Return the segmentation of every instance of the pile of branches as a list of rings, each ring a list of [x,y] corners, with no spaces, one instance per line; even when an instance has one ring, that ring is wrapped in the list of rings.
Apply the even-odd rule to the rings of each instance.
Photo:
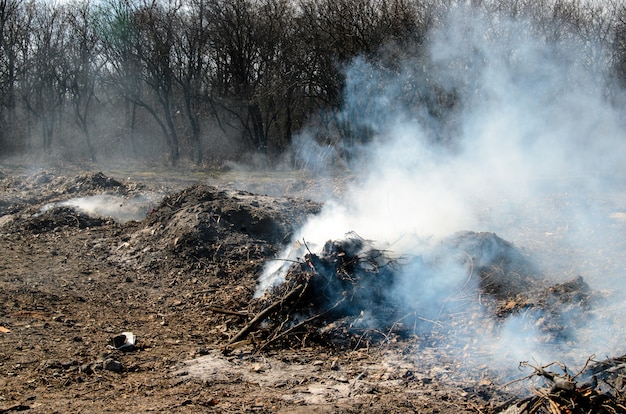
[[[582,413],[607,414],[626,413],[626,398],[622,374],[608,379],[605,371],[614,372],[617,366],[605,361],[597,364],[593,368],[588,368],[593,356],[587,360],[584,368],[576,374],[571,374],[563,363],[556,361],[544,366],[537,366],[524,362],[520,362],[520,367],[529,367],[533,370],[531,374],[515,382],[536,377],[544,378],[547,387],[535,389],[533,396],[526,398],[511,405],[503,412],[509,414],[569,414]],[[551,367],[556,367],[560,372],[555,372]]]
[[[388,252],[376,249],[373,244],[354,233],[339,241],[328,241],[319,254],[312,253],[307,247],[305,256],[291,265],[282,284],[271,289],[262,297],[251,301],[246,312],[223,311],[247,319],[247,323],[231,339],[228,346],[232,347],[239,343],[253,343],[259,350],[271,345],[292,346],[297,340],[301,343],[311,339],[342,348],[370,344],[425,331],[439,335],[448,328],[442,322],[454,329],[462,329],[465,319],[479,316],[482,305],[497,318],[504,318],[519,311],[532,310],[543,316],[534,322],[550,337],[565,339],[569,338],[571,321],[590,306],[591,291],[581,276],[569,282],[552,286],[543,281],[533,263],[510,244],[491,233],[460,232],[437,247],[426,263],[421,256],[393,258]],[[441,274],[445,276],[452,262],[458,263],[453,271],[467,270],[465,282],[457,287],[444,286],[447,290],[438,297],[428,297],[431,282],[438,282]],[[408,303],[404,290],[411,288],[416,298]]]
[[[397,306],[385,295],[393,284],[397,273],[397,263],[382,251],[373,248],[369,242],[354,234],[342,241],[328,241],[319,255],[309,251],[302,260],[293,263],[286,275],[284,283],[271,289],[262,297],[251,301],[247,315],[254,315],[229,342],[229,347],[252,343],[259,351],[273,344],[286,346],[311,340],[338,345],[343,341],[345,345],[353,345],[357,342],[362,342],[365,336],[378,339],[388,336],[400,323],[381,331],[396,316]]]

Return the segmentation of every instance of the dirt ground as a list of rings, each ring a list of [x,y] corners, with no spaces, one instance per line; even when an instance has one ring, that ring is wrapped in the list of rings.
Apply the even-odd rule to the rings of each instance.
[[[253,295],[257,276],[266,259],[273,257],[305,217],[319,211],[321,204],[298,197],[279,197],[238,191],[232,182],[221,186],[193,184],[193,179],[181,181],[148,180],[142,182],[91,172],[70,175],[48,170],[22,175],[0,170],[0,408],[0,412],[27,411],[35,413],[98,412],[307,412],[357,412],[486,413],[497,412],[514,398],[488,375],[487,370],[482,373],[462,371],[458,361],[447,350],[429,346],[427,339],[412,337],[349,349],[308,342],[289,348],[273,348],[257,354],[250,345],[228,350],[225,346],[246,321],[244,316],[220,312],[245,310]],[[135,347],[115,349],[111,340],[125,331],[136,335]],[[95,216],[89,201],[105,203],[107,216],[118,216],[117,220]],[[316,184],[295,179],[292,194]],[[61,203],[71,198],[83,198],[73,206]]]

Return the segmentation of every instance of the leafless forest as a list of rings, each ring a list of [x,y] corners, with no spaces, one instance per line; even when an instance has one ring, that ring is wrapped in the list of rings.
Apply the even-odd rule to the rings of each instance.
[[[413,0],[78,0],[68,2],[0,0],[0,149],[2,156],[24,155],[77,161],[136,160],[175,165],[181,162],[215,166],[227,160],[242,161],[253,156],[270,165],[280,159],[295,163],[299,160],[289,156],[293,139],[304,130],[311,131],[306,138],[338,149],[341,157],[350,157],[350,148],[369,140],[374,132],[362,120],[377,115],[369,100],[377,97],[375,82],[372,90],[361,91],[358,104],[344,110],[350,91],[346,91],[346,67],[362,60],[379,73],[394,74],[403,61],[412,60],[413,76],[403,80],[402,91],[390,105],[424,109],[414,115],[438,124],[436,140],[448,141],[457,110],[465,104],[459,91],[447,84],[429,62],[427,44],[430,31],[443,24],[443,17],[457,2]],[[494,0],[474,3],[495,19],[510,17],[530,21],[529,30],[550,42],[571,39],[584,45],[594,45],[579,64],[605,68],[615,82],[606,83],[606,99],[619,101],[619,85],[626,82],[626,6],[617,1],[524,0],[514,1]]]

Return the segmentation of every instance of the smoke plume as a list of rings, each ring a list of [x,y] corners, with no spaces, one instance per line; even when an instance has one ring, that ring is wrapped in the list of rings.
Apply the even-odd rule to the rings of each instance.
[[[369,137],[341,150],[352,152],[351,170],[357,178],[341,197],[329,200],[319,215],[310,219],[294,237],[294,242],[305,240],[311,250],[319,249],[328,239],[341,239],[351,230],[394,254],[422,258],[426,263],[442,240],[460,230],[495,232],[532,256],[545,276],[559,282],[581,274],[594,291],[604,292],[605,301],[597,304],[585,315],[562,315],[576,330],[567,343],[545,345],[528,315],[519,314],[488,333],[475,327],[464,339],[493,362],[513,369],[521,359],[549,362],[570,349],[583,360],[592,353],[602,357],[623,353],[626,306],[621,291],[624,282],[623,247],[624,222],[619,220],[626,204],[620,171],[625,149],[623,109],[610,102],[617,95],[607,76],[603,51],[590,41],[583,43],[567,33],[554,34],[527,21],[486,14],[470,7],[455,7],[429,34],[427,51],[416,56],[408,54],[392,69],[359,58],[346,68],[346,92],[342,114]],[[440,309],[440,304],[462,291],[466,270],[450,262],[428,272],[415,269],[421,261],[407,267],[392,292],[410,309],[418,302],[421,309]],[[289,262],[277,261],[269,263],[260,279],[258,293],[281,281]],[[316,153],[324,157],[304,162],[308,165],[318,165],[334,159],[327,146]],[[305,253],[293,244],[282,253],[282,258],[296,259]],[[308,147],[306,154],[315,154],[309,135],[299,137]]]

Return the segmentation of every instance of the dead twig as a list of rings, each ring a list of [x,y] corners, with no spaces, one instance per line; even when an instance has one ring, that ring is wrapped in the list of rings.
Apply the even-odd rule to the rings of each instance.
[[[590,363],[594,359],[594,355],[588,357],[582,369],[573,376],[565,365],[557,361],[541,366],[531,364],[525,361],[520,363],[520,367],[531,367],[534,372],[523,378],[509,382],[504,386],[535,376],[544,377],[553,384],[548,388],[532,389],[534,396],[520,401],[515,404],[518,413],[531,414],[535,413],[548,414],[579,413],[589,413],[593,412],[604,413],[626,413],[626,409],[621,396],[617,388],[607,382],[606,383],[613,391],[615,395],[603,391],[597,388],[598,383],[597,378],[593,377],[591,382],[578,386],[576,380],[580,376],[587,371]],[[548,369],[553,366],[558,366],[563,373],[554,372]]]
[[[307,290],[309,285],[309,280],[311,279],[307,277],[306,279],[305,277],[305,283],[298,296],[287,313],[287,316],[280,325],[275,331],[276,332],[282,331],[284,325],[288,322],[290,317],[292,313],[296,308],[297,305],[300,301]]]
[[[212,306],[208,309],[212,311],[212,312],[229,315],[235,316],[242,317],[244,318],[249,316],[249,313],[244,311],[233,311],[225,309],[214,307]]]
[[[258,351],[260,351],[279,339],[284,337],[290,334],[298,329],[303,326],[321,317],[327,313],[334,309],[338,306],[343,302],[345,298],[344,298],[331,307],[322,312],[312,316],[291,327],[283,332],[277,333],[272,337],[264,342],[259,348]]]
[[[584,372],[585,372],[588,367],[590,363],[590,362],[594,361],[595,355],[596,354],[591,354],[587,359],[584,365],[579,371],[576,375],[573,376],[573,380],[574,379],[578,377]]]
[[[576,382],[574,381],[574,377],[569,374],[566,366],[560,362],[556,361],[553,362],[544,366],[535,366],[525,361],[520,362],[520,366],[527,366],[533,368],[534,372],[533,375],[541,376],[550,380],[553,384],[553,391],[561,390],[572,391],[576,389]],[[546,369],[554,365],[558,365],[562,370],[564,374],[558,374],[551,371],[547,371]]]

